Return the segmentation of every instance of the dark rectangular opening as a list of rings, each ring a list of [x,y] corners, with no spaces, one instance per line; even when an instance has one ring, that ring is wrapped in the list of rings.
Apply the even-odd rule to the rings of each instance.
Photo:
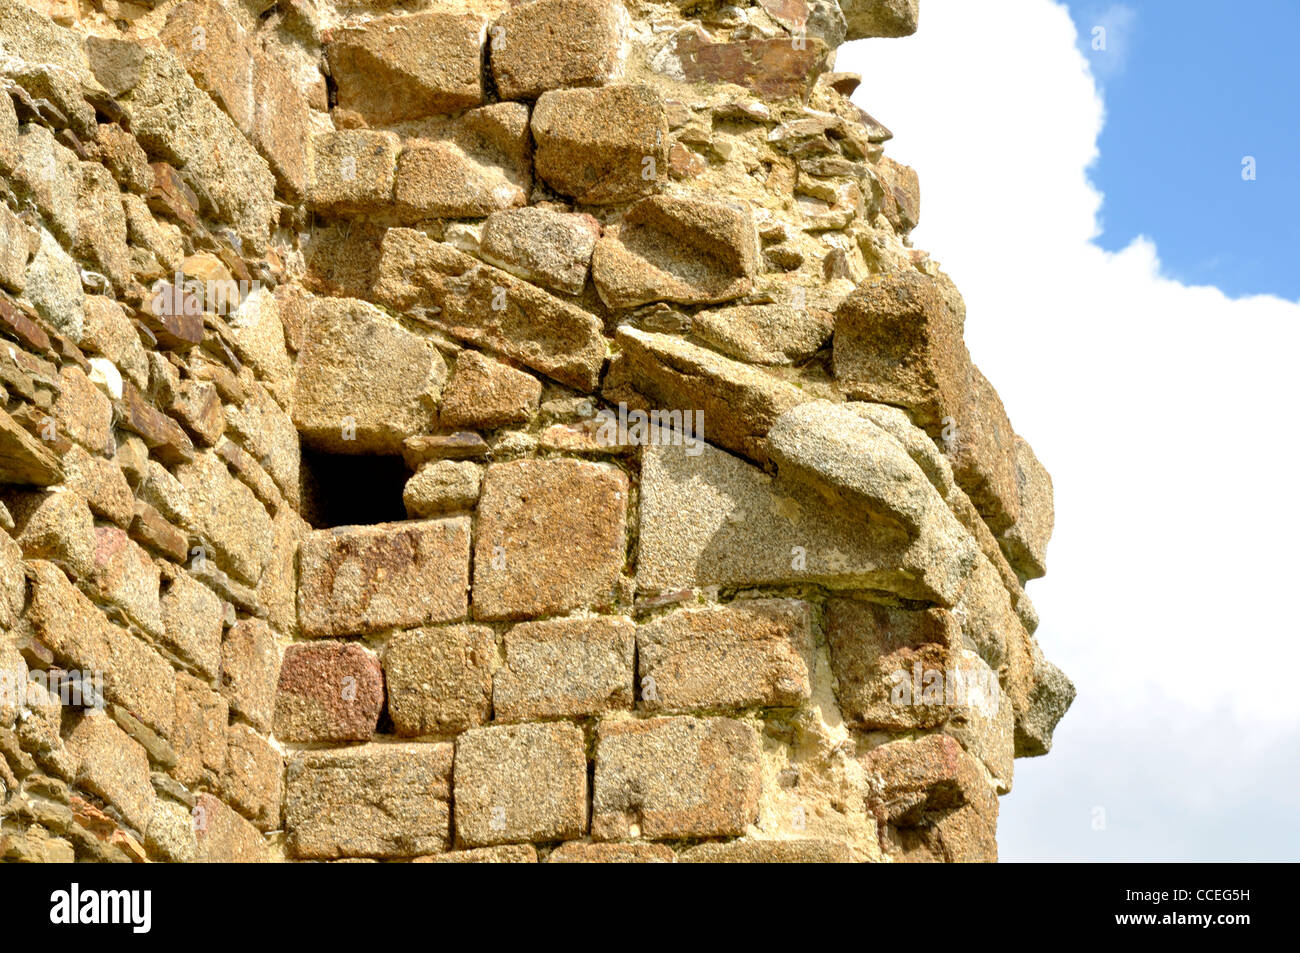
[[[302,516],[316,529],[350,525],[364,525],[405,520],[407,516],[403,502],[403,488],[412,474],[401,456],[355,455],[333,454],[310,449],[304,445],[302,452]]]

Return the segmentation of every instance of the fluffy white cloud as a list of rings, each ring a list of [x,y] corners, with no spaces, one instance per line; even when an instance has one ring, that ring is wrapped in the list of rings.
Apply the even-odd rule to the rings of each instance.
[[[1047,759],[1018,762],[1017,788],[1003,803],[1001,843],[1006,857],[1209,859],[1291,856],[1300,853],[1300,835],[1241,820],[1295,785],[1300,629],[1293,612],[1300,520],[1292,488],[1297,436],[1290,428],[1300,330],[1300,304],[1266,296],[1232,300],[1216,288],[1187,286],[1163,276],[1155,243],[1144,237],[1117,254],[1096,247],[1101,197],[1088,179],[1104,117],[1104,103],[1066,8],[1050,0],[1010,0],[993,6],[961,0],[924,0],[921,32],[909,39],[862,41],[841,49],[837,68],[863,73],[855,101],[896,133],[889,154],[917,168],[922,182],[922,224],[913,237],[950,272],[968,301],[967,341],[976,360],[1001,393],[1012,420],[1053,474],[1058,508],[1047,578],[1029,587],[1043,620],[1038,636],[1047,654],[1075,679],[1080,695]],[[1096,807],[1106,808],[1106,831],[1092,830]]]

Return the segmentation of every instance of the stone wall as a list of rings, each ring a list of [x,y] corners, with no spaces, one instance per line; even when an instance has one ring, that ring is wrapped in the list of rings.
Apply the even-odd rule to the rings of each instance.
[[[1038,649],[1026,581],[1042,575],[1052,516],[1051,482],[965,350],[962,298],[937,265],[907,240],[921,210],[917,175],[883,154],[889,131],[849,101],[858,79],[832,68],[844,40],[915,31],[918,0],[763,0],[750,6],[613,0],[356,0],[0,0],[0,686],[0,856],[7,860],[886,861],[994,859],[998,796],[1011,790],[1013,757],[1043,754],[1075,690]]]

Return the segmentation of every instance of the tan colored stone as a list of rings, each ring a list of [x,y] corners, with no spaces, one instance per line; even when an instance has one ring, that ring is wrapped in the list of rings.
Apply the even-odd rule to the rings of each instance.
[[[308,201],[315,210],[327,214],[345,214],[373,212],[392,205],[397,161],[401,145],[399,137],[391,132],[360,130],[339,130],[321,133],[313,137],[310,173],[308,185]]]
[[[311,325],[300,356],[293,396],[293,419],[304,439],[317,447],[340,453],[399,453],[405,437],[430,431],[436,418],[436,406],[447,372],[445,363],[432,343],[413,334],[376,307],[360,300],[324,298],[313,301]]]
[[[305,535],[299,551],[299,618],[303,634],[309,636],[360,635],[397,627],[411,627],[461,619],[468,610],[470,526],[468,517],[383,524],[318,531]]]
[[[496,640],[492,630],[483,626],[463,625],[409,630],[392,635],[384,655],[384,669],[389,691],[388,709],[398,735],[452,734],[488,721],[491,716],[492,672],[496,658]]]
[[[737,835],[757,820],[760,785],[759,740],[750,723],[723,718],[698,718],[683,716],[637,720],[601,721],[597,730],[592,830],[594,838],[608,840],[636,837],[664,839]]]
[[[538,206],[494,212],[485,222],[478,253],[484,260],[526,280],[569,294],[581,294],[584,289],[593,251],[601,233],[600,225],[591,216],[559,212]]]
[[[422,518],[473,508],[479,499],[483,474],[483,467],[471,461],[440,460],[423,463],[417,473],[404,485],[403,502],[409,518]]]
[[[532,131],[536,146],[536,173],[549,186],[582,204],[603,205],[620,203],[653,193],[667,170],[668,129],[662,96],[653,88],[644,86],[619,86],[606,88],[555,90],[541,94],[532,114]]]
[[[833,319],[828,312],[815,308],[799,308],[778,304],[763,305],[743,305],[701,312],[692,317],[692,332],[711,346],[734,358],[751,364],[787,365],[804,361],[813,355],[830,339],[833,329]]]
[[[612,603],[626,556],[626,515],[629,487],[626,475],[610,465],[569,460],[523,460],[489,466],[483,485],[474,558],[474,614],[478,619],[513,619],[563,613],[585,605],[601,606]]]
[[[454,373],[444,392],[439,414],[439,425],[449,428],[493,429],[510,424],[525,424],[537,409],[541,393],[541,383],[533,376],[486,357],[473,350],[463,350],[457,357]]]
[[[492,694],[494,717],[501,722],[553,717],[582,717],[633,707],[633,661],[636,628],[626,617],[594,617],[578,619],[562,619],[523,623],[512,628],[504,637],[505,663],[494,675]]]
[[[122,527],[129,526],[134,514],[134,500],[131,489],[120,467],[112,460],[90,454],[81,448],[73,445],[62,459],[66,470],[66,484],[69,489],[84,499],[95,514]]]
[[[534,99],[543,92],[553,89],[606,85],[621,75],[625,56],[623,35],[628,26],[625,8],[614,0],[535,0],[511,8],[496,21],[490,30],[489,56],[493,79],[499,94],[506,99]]]
[[[994,534],[1006,533],[1019,517],[1020,486],[1016,463],[1016,437],[999,396],[978,368],[971,364],[969,384],[963,403],[955,416],[955,426],[948,431],[952,439],[944,438],[944,449],[951,461],[954,476]]]
[[[794,42],[790,37],[752,38],[727,42],[714,42],[699,26],[679,31],[673,42],[673,63],[690,82],[732,83],[766,99],[776,100],[797,97],[806,100],[816,78],[831,64],[831,52],[823,39],[808,35],[802,36],[802,42]]]
[[[89,379],[79,367],[69,366],[62,369],[59,375],[60,393],[55,401],[51,412],[61,432],[70,439],[94,453],[102,453],[109,445],[113,417],[111,401]]]
[[[898,37],[912,35],[918,29],[919,0],[842,0],[840,5],[848,24],[847,38],[851,40],[872,37]]]
[[[160,602],[163,624],[162,644],[188,663],[192,664],[210,679],[216,679],[219,673],[224,613],[223,603],[213,592],[182,570],[176,570],[162,594]]]
[[[199,785],[217,787],[224,772],[227,753],[227,729],[229,706],[225,699],[195,678],[185,673],[176,675],[175,708],[175,729],[171,740],[178,759],[171,773],[182,783],[191,787]]]
[[[338,95],[338,108],[358,113],[373,125],[384,125],[438,113],[453,113],[483,102],[481,71],[486,20],[479,15],[434,12],[376,18],[360,26],[337,31],[325,50]]]
[[[638,679],[643,707],[649,710],[684,711],[798,706],[810,700],[814,642],[811,605],[792,599],[737,600],[723,607],[679,610],[637,626]]]
[[[573,841],[559,845],[547,858],[547,863],[676,863],[676,856],[670,848],[662,844],[639,843],[593,843]]]
[[[999,545],[1023,583],[1029,579],[1038,578],[1046,574],[1046,551],[1054,526],[1054,507],[1053,486],[1051,476],[1038,460],[1028,442],[1017,435],[1015,439],[1015,463],[1018,491],[1018,518],[998,539]]]
[[[847,844],[838,841],[818,839],[780,840],[763,840],[743,838],[734,841],[705,843],[688,848],[680,854],[679,863],[853,863],[852,853]]]
[[[443,852],[449,844],[451,783],[453,744],[371,744],[341,750],[301,752],[288,763],[284,821],[291,848],[297,857],[311,859],[354,857],[397,858]]]
[[[273,634],[265,622],[259,619],[244,619],[227,629],[222,646],[220,675],[222,695],[226,698],[233,712],[245,718],[259,731],[269,732],[272,726],[280,663],[280,654]]]
[[[149,761],[144,749],[130,738],[103,712],[90,711],[82,715],[67,737],[67,748],[78,761],[77,784],[102,798],[118,810],[128,824],[140,831],[146,830],[152,815],[155,797],[149,778]]]
[[[202,793],[198,797],[191,817],[198,847],[196,860],[201,863],[261,863],[270,861],[269,850],[265,840],[255,827],[211,794]]]
[[[499,846],[456,850],[441,854],[415,858],[414,863],[538,863],[537,850],[531,845],[501,845]]]
[[[261,830],[268,831],[279,827],[283,791],[282,780],[283,765],[279,752],[264,738],[246,725],[236,724],[229,727],[227,734],[227,754],[221,792],[228,802],[246,816]]]
[[[394,196],[398,211],[404,221],[417,222],[431,218],[468,218],[484,216],[496,211],[526,205],[528,197],[527,189],[500,167],[479,161],[467,154],[456,143],[415,139],[407,142],[399,158],[396,172]]]
[[[587,826],[587,764],[582,730],[573,724],[558,722],[471,729],[457,738],[455,755],[456,845],[472,847],[523,841],[554,841],[583,835]]]
[[[94,571],[90,581],[100,599],[121,609],[128,618],[154,639],[162,639],[164,627],[159,598],[160,569],[143,549],[129,538],[125,531],[115,526],[95,527]]]
[[[232,475],[224,463],[212,451],[195,456],[194,461],[176,467],[175,478],[185,490],[194,527],[213,548],[215,561],[224,569],[246,582],[256,585],[270,556],[272,528],[270,518],[251,490]]]

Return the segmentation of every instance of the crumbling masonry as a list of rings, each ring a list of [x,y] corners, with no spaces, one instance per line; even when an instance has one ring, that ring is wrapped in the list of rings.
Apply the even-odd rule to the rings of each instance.
[[[0,0],[0,856],[19,861],[966,861],[995,859],[998,797],[1011,790],[1013,757],[1043,754],[1075,690],[1039,650],[1025,581],[1041,575],[1053,519],[1051,482],[963,345],[964,303],[937,265],[907,241],[920,213],[917,175],[883,155],[889,131],[849,101],[858,79],[832,66],[845,39],[913,33],[918,0],[757,0],[750,5],[636,0],[138,0]]]

